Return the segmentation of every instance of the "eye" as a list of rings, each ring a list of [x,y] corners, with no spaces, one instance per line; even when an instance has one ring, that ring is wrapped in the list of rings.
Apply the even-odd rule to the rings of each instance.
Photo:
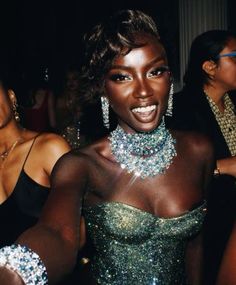
[[[122,73],[118,74],[113,74],[110,76],[110,80],[117,82],[131,81],[132,79],[132,77],[126,74],[121,74]]]
[[[153,77],[158,77],[162,76],[165,72],[169,72],[169,67],[167,66],[160,66],[162,67],[158,67],[153,69],[149,72],[148,72],[147,76],[148,78]]]

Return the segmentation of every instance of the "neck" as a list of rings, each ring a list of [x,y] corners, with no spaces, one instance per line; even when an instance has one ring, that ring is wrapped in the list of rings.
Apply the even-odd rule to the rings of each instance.
[[[224,99],[223,101],[224,96],[227,92],[226,90],[222,90],[222,88],[217,88],[213,85],[205,85],[203,88],[205,94],[211,98],[219,108],[220,110],[224,110]]]
[[[4,128],[0,129],[0,152],[2,152],[7,149],[17,140],[21,139],[23,136],[24,129],[15,125],[16,126],[8,126]]]

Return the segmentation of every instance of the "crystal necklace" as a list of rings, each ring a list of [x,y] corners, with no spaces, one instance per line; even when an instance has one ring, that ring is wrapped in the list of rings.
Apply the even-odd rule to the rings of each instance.
[[[170,132],[165,128],[164,119],[161,124],[153,131],[148,133],[142,133],[128,134],[118,125],[116,129],[112,132],[109,138],[111,145],[111,149],[114,156],[116,160],[120,165],[122,169],[126,169],[128,173],[133,173],[137,176],[139,176],[142,178],[150,177],[154,176],[158,174],[163,174],[171,164],[173,159],[177,154],[175,148],[175,141]]]

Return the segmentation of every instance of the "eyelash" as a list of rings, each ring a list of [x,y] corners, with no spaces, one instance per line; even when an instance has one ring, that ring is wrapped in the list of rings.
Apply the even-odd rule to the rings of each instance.
[[[156,68],[151,71],[147,74],[147,78],[154,77],[158,77],[162,76],[162,74],[169,71],[169,67],[167,66],[163,66]],[[132,76],[126,75],[127,74],[118,73],[110,76],[110,78],[112,81],[119,82],[130,81],[132,80]]]
[[[132,80],[131,76],[130,76],[123,74],[114,74],[112,75],[111,75],[110,79],[113,81],[120,82],[124,81],[128,81]]]
[[[162,75],[164,74],[162,73],[169,72],[169,67],[167,66],[160,66],[162,67],[158,67],[149,72],[147,77],[149,78],[150,77],[160,77]]]

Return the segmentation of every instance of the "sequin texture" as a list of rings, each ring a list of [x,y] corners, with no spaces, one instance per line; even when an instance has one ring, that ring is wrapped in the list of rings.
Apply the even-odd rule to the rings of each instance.
[[[89,207],[84,207],[84,213],[89,237],[93,244],[95,252],[92,262],[92,268],[94,276],[98,284],[109,285],[175,285],[180,285],[185,284],[184,258],[186,242],[191,236],[196,234],[200,229],[204,219],[206,207],[205,203],[192,211],[178,217],[172,218],[160,218],[136,208],[125,204],[115,202],[111,202]]]

